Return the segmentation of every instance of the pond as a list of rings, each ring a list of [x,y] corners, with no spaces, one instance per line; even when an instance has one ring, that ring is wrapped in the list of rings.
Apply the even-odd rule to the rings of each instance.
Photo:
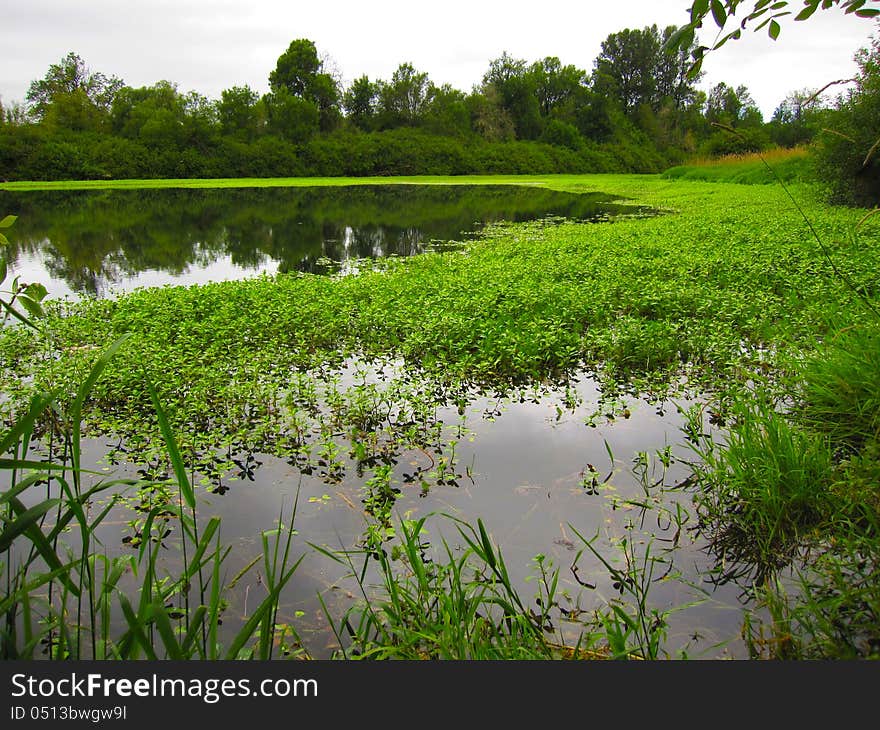
[[[684,436],[685,410],[699,405],[699,399],[685,398],[663,404],[625,396],[609,407],[592,377],[583,376],[562,387],[511,397],[476,397],[463,411],[451,406],[437,408],[434,444],[424,448],[401,447],[392,454],[389,482],[397,491],[391,510],[395,519],[428,518],[421,542],[440,558],[444,541],[461,549],[455,519],[475,526],[479,517],[502,553],[515,586],[524,598],[534,600],[537,556],[543,556],[545,567],[559,569],[560,606],[577,618],[618,595],[612,575],[584,547],[584,539],[593,541],[609,563],[622,570],[627,560],[623,549],[628,541],[635,558],[655,560],[648,605],[669,613],[665,651],[686,651],[690,658],[748,657],[739,636],[745,605],[741,585],[714,580],[714,561],[695,532],[697,520],[687,484],[692,456]],[[233,577],[260,554],[260,532],[273,527],[296,503],[297,556],[306,555],[284,594],[277,621],[295,626],[312,658],[327,658],[339,646],[325,611],[337,622],[361,596],[361,587],[347,569],[304,544],[349,553],[355,570],[370,566],[364,582],[368,589],[382,583],[364,554],[368,532],[377,525],[377,512],[368,510],[370,470],[358,463],[345,436],[336,433],[338,469],[303,468],[302,463],[254,451],[233,453],[237,466],[199,492],[201,520],[213,515],[221,516],[223,543],[232,547],[224,568]],[[97,536],[110,550],[131,551],[144,516],[115,508]],[[259,573],[249,573],[226,597],[232,633],[262,595]],[[107,452],[113,440],[90,440],[86,465],[99,471],[108,469]],[[339,378],[340,390],[377,368],[351,362],[328,376]],[[115,455],[111,473],[120,477],[142,475],[143,465]],[[581,624],[576,619],[553,626],[571,645],[577,642]],[[175,573],[175,550],[164,555],[170,573]],[[442,467],[447,477],[436,478]]]
[[[713,581],[713,561],[695,534],[696,519],[686,484],[689,473],[684,410],[701,404],[698,392],[671,403],[621,396],[609,404],[588,372],[572,380],[503,394],[473,393],[456,405],[443,398],[432,404],[421,391],[412,403],[432,409],[420,423],[431,434],[420,447],[402,439],[390,414],[377,422],[377,444],[396,496],[387,510],[403,520],[431,515],[424,540],[435,547],[457,540],[455,518],[474,525],[480,517],[499,546],[522,596],[532,596],[536,555],[559,569],[568,613],[587,612],[616,593],[606,568],[583,549],[583,540],[595,538],[610,563],[620,565],[626,545],[663,559],[651,587],[651,603],[669,611],[669,651],[686,650],[690,656],[745,656],[739,635],[743,607],[740,587]],[[53,297],[108,296],[143,286],[200,283],[277,272],[348,273],[363,261],[459,246],[492,222],[549,219],[596,221],[653,213],[599,195],[576,195],[518,186],[397,186],[35,193],[5,197],[5,207],[17,212],[11,267],[26,280],[44,282]],[[221,516],[223,542],[233,547],[225,569],[234,576],[260,553],[260,531],[271,528],[298,497],[295,525],[300,549],[308,542],[330,550],[360,550],[377,517],[369,484],[379,471],[355,453],[356,441],[325,418],[331,399],[350,410],[359,389],[379,384],[386,392],[415,393],[414,378],[399,362],[360,362],[351,358],[341,366],[299,375],[299,389],[320,388],[315,415],[303,422],[304,459],[275,457],[258,448],[215,455],[221,470],[194,467],[202,514]],[[324,607],[338,620],[360,591],[344,569],[316,551],[308,551],[283,599],[277,620],[296,624],[313,657],[329,656],[336,646]],[[84,467],[136,478],[147,466],[108,437],[87,440]],[[97,535],[109,551],[131,551],[141,517],[129,509],[115,508]],[[230,617],[246,617],[262,587],[251,572],[227,597]],[[559,629],[576,642],[577,623]]]
[[[203,283],[278,272],[330,273],[351,268],[358,260],[413,255],[468,239],[489,223],[555,217],[576,220],[601,220],[617,215],[647,215],[645,208],[624,205],[601,194],[571,194],[534,187],[507,185],[467,186],[383,185],[377,186],[235,189],[183,189],[35,192],[23,194],[3,193],[3,208],[19,216],[9,257],[11,270],[25,281],[44,283],[51,296],[103,296],[144,286]]]

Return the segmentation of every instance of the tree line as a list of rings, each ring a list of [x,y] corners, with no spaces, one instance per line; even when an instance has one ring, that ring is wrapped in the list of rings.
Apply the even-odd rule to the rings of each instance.
[[[375,175],[590,172],[656,172],[696,154],[716,155],[760,150],[772,145],[792,146],[808,142],[822,126],[825,111],[808,90],[790,93],[767,123],[746,87],[719,83],[707,93],[698,89],[699,74],[689,74],[696,42],[681,43],[680,28],[651,26],[612,33],[604,40],[590,72],[549,57],[531,62],[504,54],[490,62],[480,82],[467,92],[436,83],[408,62],[401,63],[388,80],[361,76],[345,86],[326,64],[311,39],[294,39],[268,76],[269,91],[263,95],[248,86],[233,86],[213,100],[195,91],[184,93],[168,79],[137,88],[90,68],[73,51],[31,84],[24,103],[0,108],[0,169],[7,180]]]

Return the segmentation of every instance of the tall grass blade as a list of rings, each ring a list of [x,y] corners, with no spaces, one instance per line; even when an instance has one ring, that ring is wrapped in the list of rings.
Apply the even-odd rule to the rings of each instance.
[[[147,379],[147,386],[157,417],[167,452],[179,486],[182,492],[185,503],[191,510],[195,510],[195,501],[194,492],[190,482],[185,464],[182,458],[172,429],[154,386],[151,380]],[[145,372],[144,377],[147,377]]]

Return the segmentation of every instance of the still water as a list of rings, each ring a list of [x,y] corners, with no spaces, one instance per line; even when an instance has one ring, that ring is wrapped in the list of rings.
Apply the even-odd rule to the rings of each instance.
[[[23,194],[0,193],[1,209],[17,215],[9,258],[11,270],[26,282],[42,282],[53,297],[105,296],[139,287],[175,284],[194,284],[293,271],[328,273],[351,268],[357,260],[412,255],[465,241],[489,223],[555,217],[577,220],[599,220],[618,215],[646,214],[648,210],[624,205],[600,194],[572,194],[525,186],[444,186],[384,185],[378,186],[190,190],[186,189],[36,192]]]
[[[683,581],[658,574],[650,592],[652,604],[663,610],[689,606],[670,613],[669,651],[687,650],[690,656],[742,656],[740,589],[732,585],[717,586],[709,579],[713,561],[694,537],[695,515],[687,488],[673,488],[687,481],[690,454],[685,442],[680,411],[696,401],[651,403],[632,397],[618,404],[615,418],[594,417],[601,400],[595,382],[585,374],[563,390],[546,390],[533,399],[474,397],[463,414],[452,408],[438,412],[448,442],[456,442],[449,483],[422,490],[408,478],[415,470],[432,468],[435,456],[421,450],[402,453],[394,465],[393,482],[401,490],[393,510],[399,519],[431,515],[424,540],[439,548],[443,539],[460,543],[453,517],[475,525],[479,517],[500,548],[523,597],[531,597],[537,554],[560,569],[560,586],[569,596],[568,608],[588,611],[616,594],[606,569],[583,548],[582,538],[596,538],[609,562],[620,565],[622,538],[632,541],[638,551],[662,556]],[[578,195],[517,186],[395,186],[210,190],[162,190],[3,194],[3,209],[17,214],[10,258],[11,268],[26,281],[44,282],[52,297],[110,296],[140,287],[220,281],[277,272],[347,273],[365,260],[412,255],[461,245],[491,222],[558,218],[591,221],[651,213],[596,195]],[[349,458],[345,478],[333,484],[284,460],[256,453],[241,474],[229,474],[218,492],[201,491],[201,520],[215,514],[222,518],[222,540],[233,547],[226,568],[232,576],[260,553],[260,533],[276,524],[281,510],[288,512],[298,493],[297,544],[306,557],[283,598],[279,620],[296,624],[312,657],[328,656],[337,646],[320,601],[338,618],[360,593],[343,568],[305,546],[308,541],[331,550],[357,550],[369,520],[363,505],[364,481]],[[230,618],[244,618],[262,597],[252,571],[228,597]],[[109,549],[127,550],[133,516],[117,509],[100,533]],[[108,443],[98,438],[88,443],[89,463],[104,470]],[[111,465],[115,476],[137,476],[138,463],[123,461]],[[577,625],[559,628],[575,641]]]

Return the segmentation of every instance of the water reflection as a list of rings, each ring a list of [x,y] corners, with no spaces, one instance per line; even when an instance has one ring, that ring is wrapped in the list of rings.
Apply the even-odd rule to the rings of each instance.
[[[650,593],[651,606],[670,610],[666,649],[673,653],[686,648],[691,656],[748,656],[739,636],[744,605],[740,588],[734,584],[715,585],[710,576],[715,563],[695,529],[696,518],[689,490],[680,487],[688,476],[690,453],[683,441],[683,417],[674,404],[652,404],[631,396],[624,399],[629,418],[601,419],[596,428],[585,425],[599,404],[600,392],[591,378],[584,376],[572,383],[579,405],[567,409],[564,391],[552,391],[540,399],[476,398],[462,416],[451,406],[439,410],[447,434],[455,434],[465,420],[468,428],[457,443],[452,469],[458,480],[423,492],[406,475],[434,460],[425,450],[404,450],[393,464],[393,483],[401,488],[393,512],[401,519],[428,517],[424,538],[441,560],[444,540],[457,551],[463,546],[454,518],[473,524],[480,518],[503,553],[512,580],[524,598],[532,598],[536,554],[560,568],[560,588],[586,613],[617,594],[607,570],[585,550],[575,531],[599,545],[609,561],[620,566],[622,538],[633,540],[640,555],[650,548],[682,573],[680,579],[666,579],[658,572]],[[225,569],[234,576],[261,552],[258,537],[298,500],[296,557],[305,553],[305,560],[283,596],[280,617],[297,626],[314,658],[327,658],[337,646],[321,603],[327,606],[335,622],[361,594],[346,568],[307,546],[316,544],[331,551],[348,550],[359,570],[363,563],[364,532],[373,519],[364,511],[365,479],[350,458],[342,480],[329,484],[316,473],[306,474],[282,459],[259,453],[260,466],[251,478],[231,476],[223,493],[199,490],[201,517],[221,516],[223,541],[232,548]],[[256,576],[250,575],[228,597],[230,618],[247,615],[248,587],[257,596]],[[119,538],[131,531],[122,515],[116,522],[108,521],[98,536],[109,549],[126,550]],[[647,453],[652,464],[645,482],[639,478],[633,454]],[[593,465],[601,476],[595,490],[584,484],[586,467]],[[573,644],[582,626],[576,622],[558,627]],[[89,455],[99,471],[102,444],[96,440]],[[654,455],[662,450],[672,459],[669,468],[663,471]],[[136,466],[121,464],[115,476],[134,476]],[[371,587],[382,583],[372,571],[364,582]],[[684,409],[696,401],[682,399],[678,404]],[[674,511],[682,519],[679,526],[669,517]]]
[[[490,222],[531,220],[551,216],[580,220],[595,220],[643,210],[614,203],[602,194],[572,194],[525,186],[471,186],[386,185],[380,186],[184,190],[47,191],[23,193],[1,193],[3,209],[18,215],[10,252],[11,268],[26,281],[41,281],[53,296],[102,296],[143,286],[199,283],[268,273],[298,271],[321,273],[350,268],[354,260],[415,255],[448,242],[465,239]]]

